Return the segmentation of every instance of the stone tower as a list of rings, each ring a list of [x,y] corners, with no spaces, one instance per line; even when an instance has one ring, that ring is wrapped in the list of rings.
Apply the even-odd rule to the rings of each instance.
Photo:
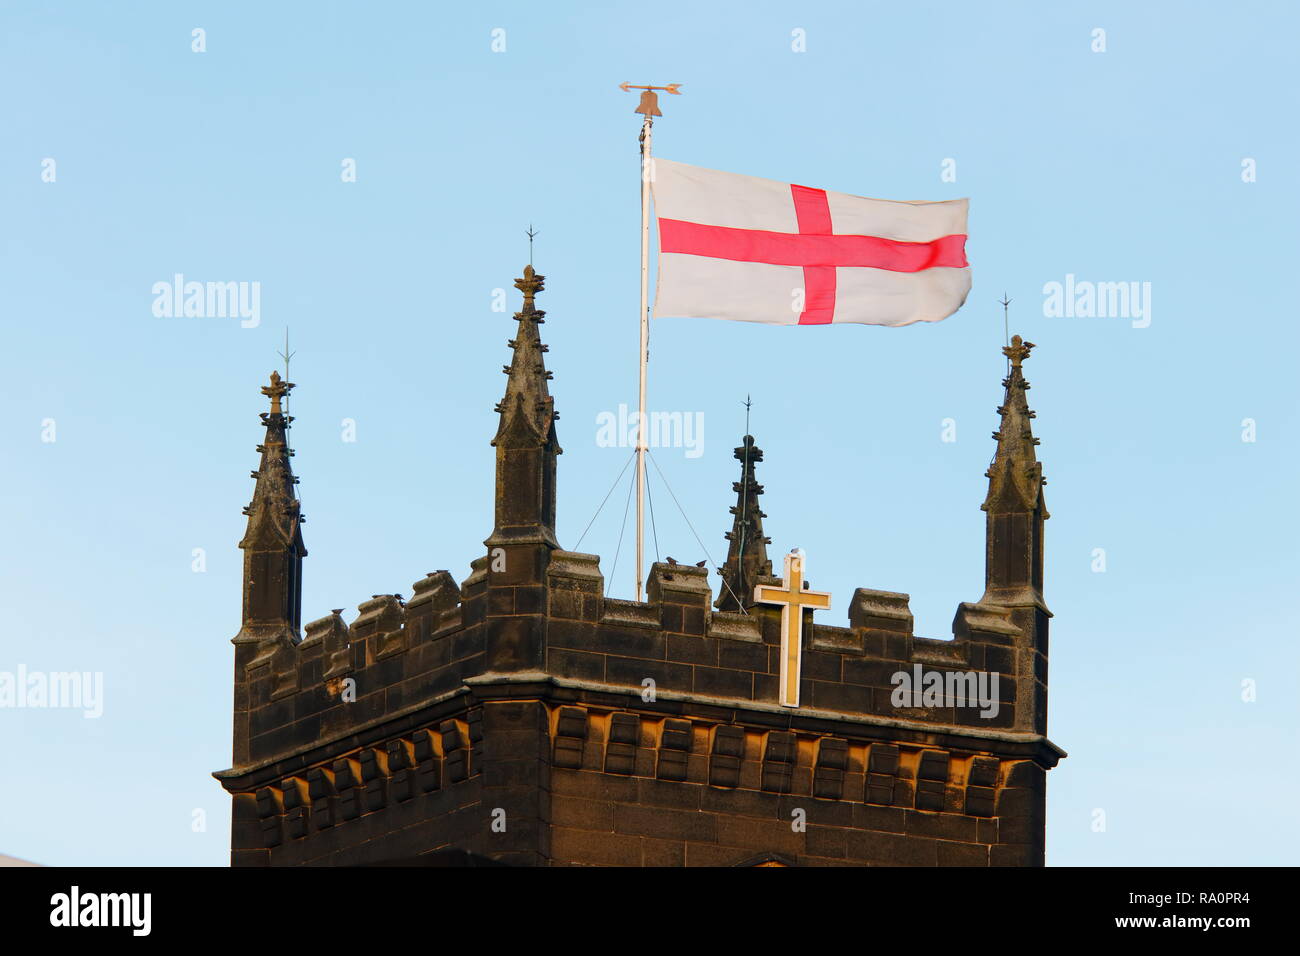
[[[1046,738],[1048,611],[1043,599],[1043,493],[1021,366],[1032,345],[1013,340],[987,500],[986,586],[980,601],[959,606],[949,641],[914,636],[908,595],[859,588],[849,601],[847,627],[825,624],[803,609],[798,706],[780,705],[781,608],[755,601],[755,588],[782,585],[767,555],[755,470],[763,455],[748,435],[735,453],[742,466],[720,593],[714,594],[704,567],[654,563],[645,603],[606,597],[598,556],[563,550],[555,532],[558,441],[535,299],[544,282],[529,266],[516,284],[523,296],[496,436],[495,525],[463,583],[438,570],[415,582],[409,602],[389,593],[363,602],[350,624],[336,610],[299,630],[302,540],[281,398],[291,386],[274,376],[245,539],[243,623],[235,642],[233,766],[214,775],[233,798],[232,865],[442,864],[447,865],[1040,865],[1044,862],[1045,777],[1064,753]]]

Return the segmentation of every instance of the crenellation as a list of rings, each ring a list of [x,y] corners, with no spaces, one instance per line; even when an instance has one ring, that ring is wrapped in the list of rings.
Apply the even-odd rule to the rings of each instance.
[[[604,598],[604,577],[599,568],[599,557],[591,554],[556,550],[551,552],[546,577],[549,601],[548,612],[553,617],[592,621],[600,620],[603,615],[601,604]]]
[[[760,644],[763,640],[760,619],[753,615],[737,612],[715,611],[710,616],[707,631],[707,637],[723,640],[741,641]]]
[[[937,667],[946,667],[964,669],[970,665],[970,645],[965,642],[914,637],[912,659],[915,663],[931,664]]]
[[[375,662],[387,660],[407,651],[412,634],[413,629],[403,622],[403,626],[395,630],[377,633],[371,642],[374,648],[373,661]]]
[[[605,598],[602,616],[598,619],[601,625],[649,628],[658,630],[662,628],[662,610],[652,604],[619,599]]]
[[[270,700],[278,700],[298,693],[300,689],[300,681],[299,656],[296,652],[296,648],[286,644],[278,648],[271,661]]]
[[[395,594],[381,594],[361,603],[358,607],[358,617],[351,623],[349,639],[354,644],[368,641],[373,636],[380,636],[401,628],[404,620],[404,610],[401,602]],[[367,654],[367,662],[373,658],[373,654]]]
[[[909,635],[913,635],[914,619],[910,609],[910,594],[857,588],[849,604],[848,617],[850,630],[870,632],[881,631]]]
[[[862,632],[849,627],[840,627],[818,623],[814,623],[807,644],[813,651],[828,651],[836,654],[850,656],[863,656],[865,652]]]
[[[705,567],[682,565],[672,562],[654,562],[650,570],[647,585],[647,595],[650,604],[679,604],[709,607],[714,599],[708,580],[708,571]]]
[[[436,627],[430,635],[430,639],[435,639],[443,637],[451,633],[462,630],[468,627],[470,623],[464,616],[464,604],[458,604],[439,613],[436,619]]]

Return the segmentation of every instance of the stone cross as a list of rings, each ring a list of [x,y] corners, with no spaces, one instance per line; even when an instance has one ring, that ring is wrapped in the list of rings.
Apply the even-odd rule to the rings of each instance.
[[[795,549],[785,556],[782,586],[756,585],[754,598],[756,602],[782,606],[779,701],[782,706],[799,707],[802,647],[803,608],[818,609],[830,609],[830,593],[806,590],[804,578],[806,560],[802,550]]]

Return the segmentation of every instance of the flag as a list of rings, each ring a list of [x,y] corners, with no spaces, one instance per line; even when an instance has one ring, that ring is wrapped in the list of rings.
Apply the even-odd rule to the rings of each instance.
[[[659,233],[658,273],[654,317],[702,317],[776,324],[855,323],[896,326],[943,320],[963,305],[972,281],[965,251],[968,200],[902,202],[863,197],[702,168],[659,158],[653,160],[652,190]]]

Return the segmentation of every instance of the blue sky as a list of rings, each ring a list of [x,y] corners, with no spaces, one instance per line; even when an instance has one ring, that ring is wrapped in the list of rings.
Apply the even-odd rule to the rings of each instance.
[[[560,433],[559,538],[572,548],[628,454],[596,445],[596,416],[636,400],[638,217],[635,97],[617,83],[684,83],[656,127],[656,152],[687,163],[885,199],[969,198],[973,292],[959,313],[935,326],[792,328],[666,318],[651,330],[650,408],[703,413],[704,454],[665,448],[655,455],[714,560],[722,558],[748,393],[773,553],[804,547],[814,588],[833,591],[838,624],[855,586],[910,592],[919,636],[948,637],[955,607],[982,594],[985,478],[1003,373],[1001,295],[1011,295],[1011,327],[1040,346],[1026,366],[1047,484],[1047,599],[1052,611],[1050,736],[1071,754],[1049,777],[1048,862],[1080,865],[1293,863],[1299,841],[1287,797],[1296,791],[1298,526],[1294,292],[1297,93],[1289,65],[1298,16],[1287,4],[844,3],[624,4],[7,4],[0,13],[0,241],[0,439],[10,455],[0,475],[0,669],[103,671],[104,716],[57,710],[0,710],[7,765],[0,793],[0,852],[52,864],[225,864],[229,802],[209,773],[230,765],[231,638],[239,627],[240,540],[265,401],[258,391],[291,329],[295,461],[307,520],[304,619],[396,590],[441,567],[463,578],[492,526],[492,436],[514,322],[490,306],[527,262],[526,226],[534,224]],[[260,320],[155,317],[151,286],[178,273],[195,280],[260,282]],[[1043,286],[1075,279],[1151,283],[1151,321],[1045,316]],[[655,482],[660,550],[686,562],[706,556]],[[619,535],[620,491],[582,544],[610,569]],[[628,543],[609,592],[632,595]],[[193,28],[206,30],[206,53],[191,51]]]

